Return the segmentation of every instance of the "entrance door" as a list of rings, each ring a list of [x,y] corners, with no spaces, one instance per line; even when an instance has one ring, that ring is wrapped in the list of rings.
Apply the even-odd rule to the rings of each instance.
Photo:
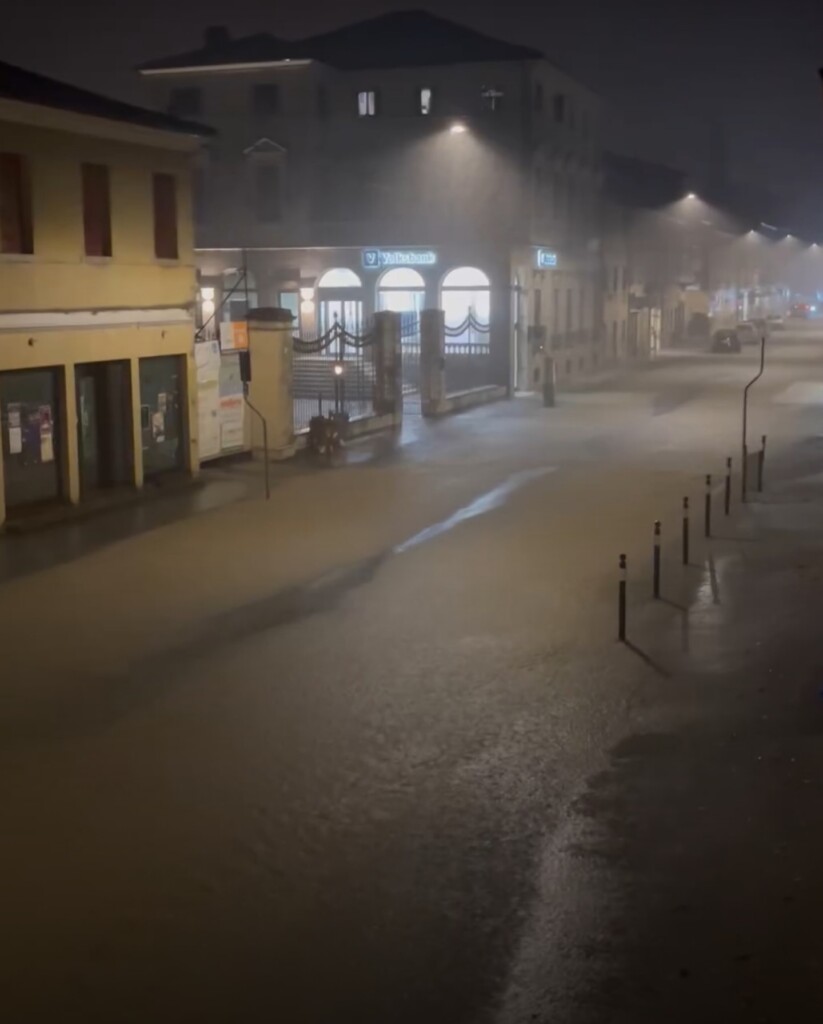
[[[54,368],[39,369],[0,373],[0,430],[5,483],[5,499],[7,508],[11,510],[42,502],[59,499],[62,491],[60,463],[62,445],[60,401],[60,371]]]
[[[77,365],[75,373],[77,398],[78,444],[81,489],[85,493],[101,488],[127,484],[132,480],[131,407],[129,363],[119,361]]]
[[[324,334],[332,328],[336,322],[348,331],[355,334],[360,333],[362,325],[362,302],[358,300],[333,298],[322,298],[319,305],[320,333]]]

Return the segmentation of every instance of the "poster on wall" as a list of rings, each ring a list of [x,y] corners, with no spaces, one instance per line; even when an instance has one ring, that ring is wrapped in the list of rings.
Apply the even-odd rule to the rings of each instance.
[[[244,393],[240,370],[239,356],[233,355],[222,359],[220,371],[220,402],[221,448],[224,452],[243,448],[245,444],[245,410]]]
[[[244,321],[233,321],[220,323],[220,348],[225,352],[247,350],[249,346],[248,339],[248,324]]]
[[[39,410],[40,438],[40,461],[44,463],[54,462],[53,430],[52,409],[50,405],[40,405]]]
[[[219,343],[215,340],[195,344],[195,359],[197,372],[198,394],[198,442],[200,459],[205,460],[219,456],[221,452],[220,399],[219,383],[221,368],[221,356]]]
[[[19,404],[10,404],[8,407],[8,446],[10,455],[17,455],[22,453],[23,447],[23,443],[21,421],[21,408]]]

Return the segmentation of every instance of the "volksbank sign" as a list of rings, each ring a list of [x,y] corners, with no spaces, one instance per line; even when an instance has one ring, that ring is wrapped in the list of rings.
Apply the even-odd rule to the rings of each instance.
[[[536,252],[536,264],[538,269],[549,269],[558,267],[558,256],[555,251],[547,249],[539,248]]]
[[[392,267],[404,267],[433,266],[437,264],[437,251],[418,249],[387,250],[381,249],[363,249],[362,254],[362,264],[365,269],[378,269]]]

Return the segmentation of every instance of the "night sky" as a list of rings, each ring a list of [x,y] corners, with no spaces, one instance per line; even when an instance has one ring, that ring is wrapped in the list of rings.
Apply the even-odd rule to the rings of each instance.
[[[823,64],[823,4],[818,0],[786,0],[759,8],[754,2],[643,0],[590,0],[538,5],[532,0],[440,0],[429,9],[501,37],[543,48],[548,57],[595,88],[612,107],[612,123],[620,128],[609,141],[634,154],[662,160],[698,175],[706,170],[715,124],[722,124],[731,176],[772,190],[785,205],[789,225],[815,236],[823,231],[823,98],[816,69]],[[55,0],[6,0],[0,59],[126,98],[140,98],[139,87],[128,69],[143,60],[196,46],[206,24],[226,24],[236,35],[265,30],[285,37],[309,34],[389,10],[422,5],[375,0],[304,0],[296,5],[259,0]]]

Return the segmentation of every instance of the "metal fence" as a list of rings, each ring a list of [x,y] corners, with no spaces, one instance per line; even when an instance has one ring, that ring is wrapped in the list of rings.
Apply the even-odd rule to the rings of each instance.
[[[403,396],[420,394],[420,355],[421,347],[419,315],[415,312],[406,312],[401,314],[401,338],[402,380]]]
[[[478,322],[471,311],[464,321],[458,325],[445,327],[445,379],[446,393],[451,394],[493,384],[491,352],[489,336],[491,324]]]
[[[293,337],[293,376],[292,385],[294,428],[296,432],[308,429],[311,418],[316,415],[326,415],[332,412],[344,413],[351,419],[374,414],[375,385],[374,346],[375,333],[373,324],[364,328],[360,335],[349,332],[336,322],[328,332],[314,339]]]

